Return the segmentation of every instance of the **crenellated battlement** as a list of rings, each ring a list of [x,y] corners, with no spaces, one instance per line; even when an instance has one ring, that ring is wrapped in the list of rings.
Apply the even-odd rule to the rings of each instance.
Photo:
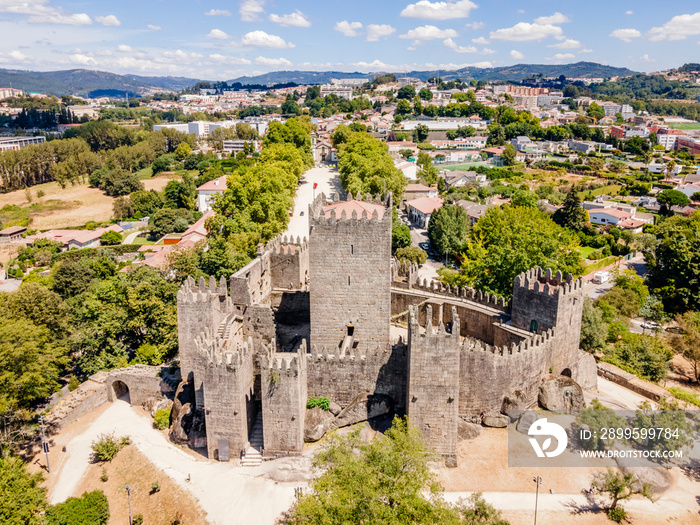
[[[432,293],[446,296],[476,303],[506,312],[509,312],[511,303],[502,297],[499,297],[495,294],[492,295],[487,292],[478,291],[470,287],[462,287],[446,285],[439,281],[433,280],[429,283],[426,279],[418,280],[413,286],[414,289],[423,290]]]
[[[296,237],[284,235],[285,236],[280,235],[269,241],[263,250],[279,254],[295,254],[298,252],[306,252],[308,249],[308,241],[306,237]]]
[[[205,328],[203,332],[194,340],[194,344],[197,354],[204,362],[207,366],[223,366],[230,370],[234,371],[244,364],[253,357],[254,351],[254,347],[252,337],[242,343],[234,343],[230,340],[222,340],[217,333],[212,332],[209,328]]]
[[[575,279],[570,273],[564,278],[561,271],[557,271],[554,275],[551,269],[547,269],[545,273],[539,266],[522,273],[514,278],[514,288],[523,288],[547,295],[564,295],[582,291],[583,285],[583,279],[580,277]]]
[[[527,338],[517,343],[512,343],[508,345],[500,346],[489,345],[480,340],[469,337],[462,342],[462,349],[469,353],[477,353],[490,354],[497,357],[507,358],[530,352],[536,352],[545,350],[549,350],[549,346],[555,336],[555,329],[549,329],[539,334],[534,334],[531,338]]]
[[[435,327],[433,324],[432,306],[426,305],[426,321],[425,326],[421,327],[418,318],[418,306],[409,306],[409,341],[413,343],[415,337],[426,338],[428,339],[440,337],[453,338],[458,345],[460,342],[460,324],[456,307],[452,306],[452,332],[446,331],[442,317],[442,308],[439,309],[439,319]],[[421,333],[421,328],[425,329]]]
[[[297,377],[300,371],[306,371],[306,351],[295,354],[281,353],[274,353],[270,356],[266,355],[263,356],[261,366],[267,370],[275,372],[282,377]]]
[[[392,223],[392,193],[388,194],[384,201],[378,194],[373,198],[368,194],[363,197],[360,193],[355,197],[349,192],[346,201],[339,201],[335,193],[331,202],[327,200],[325,194],[318,196],[309,207],[309,216],[314,223],[331,225],[339,222],[376,223]],[[346,210],[343,202],[350,204],[355,202],[356,206],[352,206],[351,210]],[[364,207],[360,203],[366,203],[374,206]],[[368,208],[374,208],[371,212]],[[330,210],[326,208],[333,206]]]
[[[215,278],[211,275],[208,281],[202,276],[196,284],[192,277],[188,276],[177,294],[177,300],[179,304],[193,304],[210,302],[213,296],[226,296],[228,293],[227,284],[223,275],[217,283]]]
[[[383,349],[378,346],[374,346],[369,348],[357,348],[349,347],[347,352],[343,353],[340,347],[334,347],[329,350],[325,345],[319,346],[313,345],[308,359],[315,361],[337,362],[348,361],[385,361],[392,352],[392,348],[385,348]]]

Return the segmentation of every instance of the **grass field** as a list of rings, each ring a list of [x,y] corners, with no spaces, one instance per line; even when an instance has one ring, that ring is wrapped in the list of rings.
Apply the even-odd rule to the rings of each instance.
[[[696,123],[685,123],[669,124],[669,127],[674,129],[683,130],[696,130],[700,129],[700,122]]]
[[[155,244],[155,241],[152,241],[144,237],[137,236],[131,244],[134,245],[151,245]]]
[[[612,264],[622,258],[615,256],[610,256],[603,259],[597,261],[585,266],[584,270],[582,275],[589,275],[589,274]]]
[[[578,248],[578,250],[581,254],[581,255],[585,260],[592,253],[598,250],[597,248],[582,246]]]
[[[440,169],[444,169],[450,171],[458,171],[467,170],[474,167],[479,166],[492,166],[487,162],[473,162],[471,163],[460,164],[454,165],[435,165]]]
[[[620,191],[622,187],[621,185],[614,184],[612,185],[608,185],[597,189],[590,192],[593,196],[597,196],[605,194],[611,196],[616,196]],[[579,197],[582,198],[587,195],[588,195],[589,191],[583,191],[579,193]]]

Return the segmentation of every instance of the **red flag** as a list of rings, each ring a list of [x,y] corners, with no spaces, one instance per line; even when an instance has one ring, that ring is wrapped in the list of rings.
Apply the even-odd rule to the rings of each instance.
[[[318,185],[318,183],[314,183],[313,188],[313,189],[317,189]]]

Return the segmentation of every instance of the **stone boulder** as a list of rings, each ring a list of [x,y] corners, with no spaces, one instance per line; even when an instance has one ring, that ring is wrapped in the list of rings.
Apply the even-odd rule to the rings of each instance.
[[[268,478],[276,482],[308,482],[314,477],[311,465],[311,459],[307,457],[286,457],[263,463],[262,468]]]
[[[158,400],[151,404],[150,409],[151,416],[154,417],[157,411],[163,409],[170,409],[173,405],[173,401],[167,398],[163,398]]]
[[[635,486],[636,489],[641,489],[641,486],[645,483],[649,483],[650,486],[653,493],[658,494],[662,493],[669,489],[673,483],[673,479],[670,473],[670,471],[663,467],[637,467],[629,468],[624,466],[619,469],[625,474],[631,473],[639,480],[638,485],[640,486]]]
[[[482,430],[482,426],[466,420],[464,418],[460,418],[458,424],[458,436],[460,440],[469,440],[477,438],[481,434]]]
[[[315,442],[322,438],[326,431],[328,430],[333,419],[332,415],[328,412],[319,407],[314,407],[314,408],[306,410],[304,428],[304,442]]]
[[[512,422],[519,418],[521,412],[529,408],[525,393],[519,390],[517,390],[504,398],[501,409],[501,413],[507,415]]]
[[[335,402],[331,402],[329,406],[329,410],[333,416],[337,416],[342,410],[342,407],[336,403]]]
[[[579,350],[577,367],[576,380],[583,390],[593,390],[597,388],[597,364],[594,356],[586,351]]]
[[[539,389],[538,401],[541,406],[551,411],[566,412],[585,408],[585,402],[582,388],[572,378],[564,376],[550,377],[544,380]]]
[[[496,428],[503,428],[507,427],[510,421],[509,417],[494,411],[488,411],[482,420],[482,425],[484,426]]]
[[[205,418],[201,410],[196,410],[193,388],[191,384],[187,382],[181,382],[176,390],[174,399],[171,410],[171,424],[169,437],[174,442],[180,444],[187,444],[195,448],[206,446]]]
[[[350,402],[348,406],[339,413],[333,422],[333,428],[339,428],[357,423],[387,414],[393,411],[393,401],[390,396],[382,394],[371,394],[366,392],[359,394]]]
[[[516,431],[521,433],[527,435],[531,426],[538,418],[538,417],[534,412],[530,411],[525,411],[519,416],[518,421],[516,425]]]

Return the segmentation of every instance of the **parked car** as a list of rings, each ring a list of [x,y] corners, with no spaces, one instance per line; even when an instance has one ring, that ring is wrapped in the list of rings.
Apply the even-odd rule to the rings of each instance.
[[[431,250],[430,245],[430,244],[426,242],[421,242],[423,243],[419,243],[419,247],[425,251],[427,251],[426,252]]]
[[[648,321],[641,324],[642,328],[646,329],[655,330],[659,330],[662,328],[661,325],[655,322],[651,321]]]

